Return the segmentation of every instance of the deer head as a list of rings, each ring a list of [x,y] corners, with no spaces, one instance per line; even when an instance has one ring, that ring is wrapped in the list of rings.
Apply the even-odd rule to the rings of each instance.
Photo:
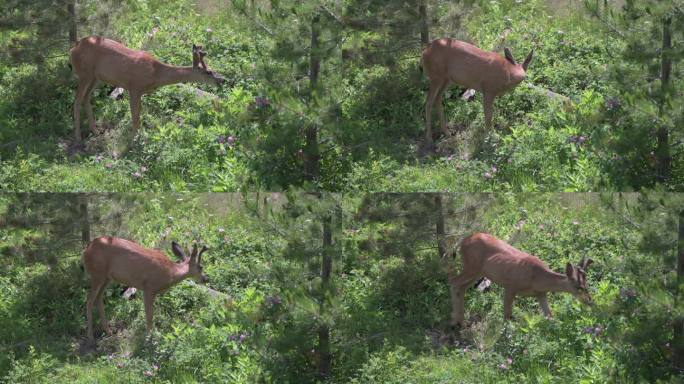
[[[518,64],[515,60],[509,48],[505,46],[504,51],[505,59],[512,65],[514,66],[516,70],[512,72],[516,78],[512,85],[514,86],[518,84],[524,80],[526,75],[526,71],[533,57],[534,48],[532,49],[522,64]]]
[[[584,256],[576,268],[570,263],[566,263],[566,275],[571,283],[572,292],[578,299],[586,304],[592,304],[592,299],[588,292],[586,281],[586,271],[589,265],[593,263],[593,259],[586,259]]]
[[[225,82],[225,78],[224,78],[213,71],[209,69],[204,61],[204,57],[207,55],[206,51],[202,50],[202,46],[198,46],[193,44],[192,48],[193,60],[193,69],[198,72],[207,77],[207,79],[217,85],[221,85]]]
[[[198,254],[197,244],[193,244],[193,249],[191,254],[188,258],[178,244],[174,241],[172,244],[172,249],[174,254],[181,259],[180,264],[188,264],[188,276],[192,278],[199,283],[204,283],[207,281],[207,277],[202,272],[203,268],[201,264],[201,256],[208,248],[204,245]]]

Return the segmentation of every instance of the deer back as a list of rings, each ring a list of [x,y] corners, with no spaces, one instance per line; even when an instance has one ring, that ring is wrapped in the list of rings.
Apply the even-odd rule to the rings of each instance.
[[[166,287],[173,281],[179,266],[160,251],[147,248],[128,240],[114,237],[98,237],[92,241],[83,254],[83,262],[85,268],[91,276],[104,276],[108,278],[143,290],[147,289],[158,290]]]
[[[464,87],[497,95],[511,89],[524,79],[525,73],[521,68],[495,52],[485,51],[471,44],[462,41],[451,39],[439,39],[433,41],[423,52],[423,66],[429,78],[436,81],[449,81]]]

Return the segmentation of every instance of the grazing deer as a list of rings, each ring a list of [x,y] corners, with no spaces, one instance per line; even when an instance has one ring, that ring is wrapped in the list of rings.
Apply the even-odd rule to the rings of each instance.
[[[526,72],[533,55],[533,49],[522,64],[517,64],[508,48],[504,48],[505,58],[494,52],[485,51],[473,45],[457,40],[444,38],[432,41],[422,52],[422,67],[428,77],[430,83],[426,101],[426,140],[428,144],[432,142],[431,123],[433,105],[437,102],[437,110],[439,117],[441,129],[445,136],[449,135],[447,128],[441,97],[443,93],[452,83],[482,92],[486,127],[490,129],[493,110],[493,104],[496,97],[514,88],[525,79]]]
[[[569,292],[586,304],[591,304],[591,298],[586,287],[586,270],[593,261],[583,258],[577,267],[567,263],[565,274],[557,273],[549,269],[547,265],[537,257],[525,253],[498,239],[491,235],[483,233],[476,233],[465,238],[460,245],[460,251],[462,258],[462,272],[456,277],[450,276],[449,281],[451,287],[452,305],[452,313],[451,326],[463,325],[464,315],[464,294],[467,287],[475,281],[484,277],[504,287],[504,319],[511,319],[513,302],[516,295],[531,296],[536,297],[545,316],[551,318],[551,313],[547,300],[547,292]]]
[[[208,69],[204,61],[206,53],[201,46],[192,45],[193,66],[174,66],[162,63],[152,57],[149,53],[131,49],[113,40],[95,36],[82,38],[70,51],[70,62],[78,77],[79,83],[75,98],[74,109],[75,138],[77,144],[81,142],[80,123],[80,109],[84,101],[91,131],[95,133],[95,122],[89,96],[99,80],[113,86],[124,88],[129,91],[131,113],[134,133],[139,129],[140,121],[140,106],[142,94],[150,93],[161,86],[185,82],[194,82],[220,85],[226,81],[223,77]]]
[[[178,264],[172,261],[160,251],[147,248],[128,240],[114,237],[98,237],[92,241],[84,252],[82,259],[85,269],[91,277],[91,286],[86,303],[88,340],[94,342],[92,323],[92,314],[93,304],[97,302],[101,325],[107,334],[111,334],[104,312],[103,295],[109,282],[113,280],[142,290],[146,317],[146,329],[148,333],[152,329],[153,305],[156,296],[176,284],[189,277],[200,283],[206,282],[206,276],[202,273],[201,256],[207,249],[206,245],[198,252],[196,244],[188,258],[176,242],[172,242],[172,249],[174,254],[182,260]]]

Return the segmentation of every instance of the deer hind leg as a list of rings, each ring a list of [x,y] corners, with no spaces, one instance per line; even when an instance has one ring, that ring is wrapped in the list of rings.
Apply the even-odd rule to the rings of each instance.
[[[94,339],[93,331],[92,320],[93,305],[96,300],[100,290],[106,281],[106,279],[100,279],[92,278],[90,291],[89,291],[86,303],[87,330],[88,340],[92,342]]]
[[[547,295],[545,293],[537,296],[538,301],[540,305],[542,311],[546,318],[552,318],[552,314],[549,307],[547,299]]]
[[[471,283],[481,277],[479,273],[467,273],[464,271],[450,282],[450,286],[452,305],[452,311],[450,324],[451,326],[464,325],[464,297],[465,291]]]
[[[431,81],[430,84],[426,99],[426,142],[431,144],[432,140],[431,126],[432,124],[432,109],[435,102],[439,93],[442,88],[442,81]]]
[[[112,334],[107,321],[104,310],[104,305],[103,301],[104,297],[104,292],[105,292],[110,281],[108,278],[102,285],[97,294],[96,300],[97,302],[98,310],[100,318],[101,327],[108,335]]]
[[[79,79],[79,83],[76,94],[74,104],[73,110],[74,118],[74,125],[75,143],[81,143],[80,118],[81,106],[91,83],[95,80],[91,78],[82,78],[84,79]]]
[[[152,329],[153,323],[153,306],[155,298],[154,294],[152,294],[150,290],[145,290],[143,296],[145,310],[146,322],[146,333],[150,333]]]
[[[95,121],[92,107],[90,99],[92,94],[92,92],[95,87],[97,83],[97,79],[93,79],[89,85],[86,91],[84,98],[86,110],[87,115],[89,124],[89,129],[94,136],[96,133],[96,125]]]
[[[510,289],[506,289],[504,295],[504,319],[507,320],[511,320],[512,318],[512,307],[514,302],[515,296],[515,292],[511,291]]]

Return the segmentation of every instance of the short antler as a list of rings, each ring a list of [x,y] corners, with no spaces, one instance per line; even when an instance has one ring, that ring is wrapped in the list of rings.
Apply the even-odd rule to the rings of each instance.
[[[509,48],[508,47],[504,47],[504,51],[505,57],[511,64],[516,65],[518,65],[517,64]]]
[[[582,259],[580,262],[579,267],[584,270],[586,270],[593,262],[593,260],[591,259],[587,259],[584,257],[582,257]]]

